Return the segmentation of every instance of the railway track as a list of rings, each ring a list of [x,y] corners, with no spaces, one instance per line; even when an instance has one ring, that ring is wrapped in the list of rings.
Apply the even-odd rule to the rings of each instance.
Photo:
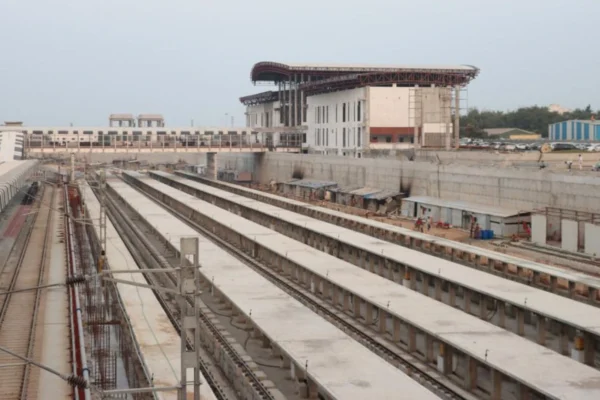
[[[107,196],[108,215],[122,238],[134,257],[144,259],[146,266],[152,268],[172,268],[168,261],[150,244],[140,239],[141,235],[135,226],[131,226],[126,222],[128,219],[125,213],[116,205],[111,197]],[[214,324],[209,316],[201,313],[200,318],[203,325],[217,340],[221,347],[240,369],[241,373],[261,399],[269,400],[274,398],[269,391],[233,347],[228,340]],[[224,400],[228,399],[232,400],[238,398],[237,393],[233,393],[230,388],[222,387],[218,382],[228,380],[203,360],[211,358],[206,352],[205,357],[201,357],[201,372],[217,397]],[[178,300],[169,294],[159,293],[157,297],[177,330],[181,334]],[[177,278],[171,273],[163,274],[144,274],[149,283],[154,285],[173,289],[177,289]],[[193,299],[188,299],[189,305]],[[141,252],[146,253],[144,258]]]
[[[439,382],[444,379],[443,375],[433,370],[421,361],[390,342],[372,329],[368,328],[339,309],[325,302],[314,295],[306,288],[300,284],[280,275],[277,271],[276,266],[271,266],[261,260],[254,258],[243,250],[238,248],[236,244],[223,239],[212,232],[209,227],[205,227],[196,223],[149,193],[144,193],[175,216],[198,231],[203,235],[222,247],[245,263],[277,286],[291,295],[313,311],[322,316],[369,349],[383,358],[444,399],[472,399],[476,397],[449,381]]]
[[[47,253],[52,227],[52,213],[51,206],[54,200],[56,189],[52,186],[45,186],[33,223],[19,234],[19,240],[23,240],[23,246],[14,246],[3,270],[3,279],[0,292],[37,287],[43,283]],[[33,354],[41,290],[39,289],[0,296],[1,305],[0,312],[0,344],[19,354],[31,359]],[[19,399],[24,400],[29,398],[29,385],[34,386],[34,382],[30,382],[31,376],[30,372],[31,366],[7,354],[0,352],[0,398],[4,400]]]

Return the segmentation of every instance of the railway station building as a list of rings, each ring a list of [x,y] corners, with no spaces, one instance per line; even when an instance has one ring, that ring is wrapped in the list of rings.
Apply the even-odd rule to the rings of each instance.
[[[361,157],[366,150],[417,147],[450,148],[458,146],[461,91],[480,73],[476,67],[463,65],[455,66],[377,66],[354,64],[347,65],[327,64],[287,64],[272,62],[259,62],[252,67],[251,76],[252,82],[273,83],[277,89],[239,98],[246,107],[246,126],[253,128],[280,128],[282,133],[293,130],[302,131],[303,145],[307,152]],[[274,141],[280,140],[275,132]]]

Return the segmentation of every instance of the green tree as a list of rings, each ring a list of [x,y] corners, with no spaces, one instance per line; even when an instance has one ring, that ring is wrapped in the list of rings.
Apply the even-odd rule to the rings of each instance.
[[[547,107],[535,106],[518,108],[517,110],[505,112],[502,111],[480,110],[476,108],[469,110],[467,114],[461,117],[461,135],[468,137],[481,137],[485,129],[496,128],[517,128],[526,130],[541,134],[543,138],[548,136],[548,125],[558,122],[573,119],[589,120],[594,114],[591,105],[587,105],[583,110],[579,108],[567,113],[561,114],[549,111]],[[597,114],[600,115],[600,109]]]

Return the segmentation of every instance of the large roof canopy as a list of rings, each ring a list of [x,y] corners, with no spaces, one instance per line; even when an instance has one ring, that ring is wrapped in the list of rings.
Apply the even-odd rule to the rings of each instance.
[[[474,78],[480,70],[474,66],[466,65],[380,65],[358,64],[332,64],[310,63],[283,63],[266,61],[257,63],[253,67],[251,73],[251,80],[254,82],[278,82],[287,80],[294,75],[304,74],[304,79],[318,80],[336,76],[369,73],[401,73],[412,72],[446,74],[456,74]]]

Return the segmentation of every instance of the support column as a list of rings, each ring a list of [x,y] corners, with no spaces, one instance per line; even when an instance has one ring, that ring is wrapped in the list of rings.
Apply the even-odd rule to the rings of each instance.
[[[435,299],[439,301],[443,300],[442,299],[442,280],[438,277],[435,278]]]
[[[472,391],[476,387],[477,377],[477,367],[476,360],[469,356],[465,355],[466,360],[465,377],[465,387],[468,391]]]
[[[465,288],[466,289],[463,289],[464,309],[464,310],[466,313],[470,313],[471,307],[471,292],[470,290]]]
[[[538,344],[543,345],[545,345],[546,339],[546,318],[543,316],[538,315],[537,318],[537,333],[538,339],[537,337]]]
[[[379,310],[379,329],[380,333],[386,333],[387,318],[387,314],[384,310],[380,309]]]
[[[365,318],[365,322],[367,326],[370,326],[373,322],[373,306],[371,303],[367,302],[365,302],[366,311]]]
[[[400,321],[399,319],[394,317],[393,320],[393,340],[396,344],[396,342],[400,342],[400,332],[401,326]]]
[[[524,312],[522,309],[518,308],[516,310],[517,334],[519,334],[517,335],[524,336]]]
[[[452,348],[448,347],[444,344],[440,344],[439,349],[438,359],[437,366],[438,371],[446,375],[452,373],[453,361],[453,352]]]
[[[433,347],[434,343],[433,342],[433,338],[429,335],[426,334],[425,343],[426,349],[425,354],[427,363],[432,363],[434,362],[433,351]]]
[[[304,121],[305,107],[305,98],[303,89],[301,89],[300,92],[300,105],[299,103],[300,111],[300,120],[298,125],[302,125]],[[304,81],[304,75],[303,72],[300,76],[300,83],[301,85]]]
[[[214,152],[210,152],[208,153],[207,154],[207,169],[206,167],[207,174],[207,178],[215,180],[217,180],[217,167],[218,163],[217,159],[218,153]]]
[[[454,127],[454,147],[458,149],[459,147],[460,125],[460,87],[458,84],[455,88],[455,104]]]
[[[300,104],[299,97],[300,99],[299,87],[299,83],[298,74],[294,74],[295,84],[295,98],[294,96],[295,106],[294,108],[295,112],[295,124],[293,125],[297,126],[300,125]]]
[[[451,282],[449,282],[449,305],[452,307],[456,307],[456,286]]]
[[[292,126],[292,76],[288,77],[288,126]]]
[[[505,328],[506,320],[506,316],[505,303],[503,302],[498,302],[497,305],[498,309],[498,313],[499,319],[498,326],[504,329]]]
[[[350,294],[346,291],[344,291],[343,294],[343,308],[344,312],[345,312],[349,311],[350,307]]]
[[[359,297],[354,296],[353,300],[354,304],[354,314],[355,318],[359,319],[361,316],[361,301]]]
[[[426,274],[422,274],[422,288],[421,292],[426,296],[429,296],[429,276]]]
[[[560,326],[560,334],[559,343],[560,353],[563,355],[568,355],[569,353],[569,342],[568,331],[567,326],[561,323]]]
[[[409,353],[414,353],[416,350],[416,329],[412,326],[408,326],[408,336],[407,340],[408,348]]]
[[[496,370],[492,370],[492,384],[491,399],[494,400],[501,400],[502,384],[503,376],[502,378],[502,373]]]

